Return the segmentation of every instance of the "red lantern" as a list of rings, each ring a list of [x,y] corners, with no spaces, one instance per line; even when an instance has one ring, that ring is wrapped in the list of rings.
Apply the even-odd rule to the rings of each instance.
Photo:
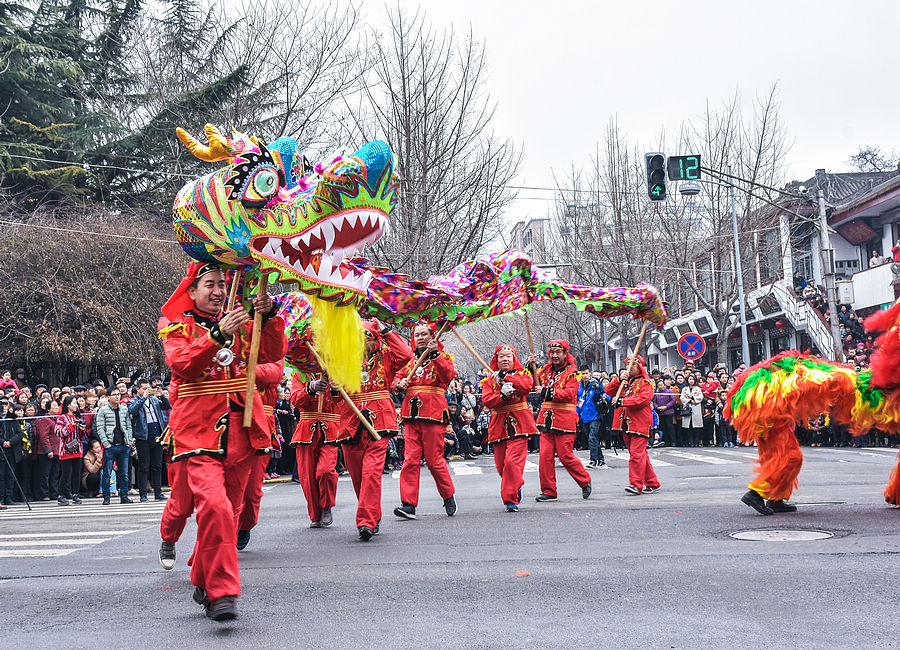
[[[787,327],[788,323],[786,321],[782,320],[778,320],[776,321],[775,322],[775,326],[779,328]]]

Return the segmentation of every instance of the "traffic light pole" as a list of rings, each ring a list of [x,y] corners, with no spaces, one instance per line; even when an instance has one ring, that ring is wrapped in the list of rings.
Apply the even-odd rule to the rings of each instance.
[[[743,362],[748,366],[750,365],[749,343],[748,338],[746,312],[746,307],[743,282],[743,277],[739,236],[735,192],[735,188],[732,183],[728,183],[730,189],[733,232],[735,253],[735,261],[737,277],[737,282],[740,322],[741,326],[742,358]],[[731,177],[731,168],[729,164],[727,174]]]

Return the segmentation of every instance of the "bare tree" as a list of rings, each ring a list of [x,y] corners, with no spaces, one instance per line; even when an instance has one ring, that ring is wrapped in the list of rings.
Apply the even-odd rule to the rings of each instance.
[[[445,271],[454,265],[477,254],[500,233],[503,212],[515,195],[508,186],[518,167],[521,154],[511,142],[499,140],[490,130],[494,109],[485,88],[487,76],[483,45],[475,40],[471,32],[460,40],[452,31],[436,32],[419,12],[411,19],[398,8],[389,12],[389,33],[374,37],[370,75],[356,109],[348,112],[344,125],[352,140],[381,138],[389,142],[397,155],[403,196],[391,220],[391,232],[372,250],[375,261],[418,278]]]
[[[858,151],[849,158],[848,162],[852,167],[861,172],[883,172],[892,171],[900,173],[900,155],[897,151],[893,150],[889,153],[883,152],[881,148],[869,145],[860,145]]]

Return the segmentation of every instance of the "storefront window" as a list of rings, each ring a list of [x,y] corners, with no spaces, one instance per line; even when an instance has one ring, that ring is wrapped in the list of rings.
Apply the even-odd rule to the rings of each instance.
[[[791,338],[789,334],[784,336],[774,337],[771,340],[771,349],[773,356],[791,348]]]

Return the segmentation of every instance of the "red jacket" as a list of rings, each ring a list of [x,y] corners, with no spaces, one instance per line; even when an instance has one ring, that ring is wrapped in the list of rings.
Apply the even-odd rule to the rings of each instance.
[[[365,361],[362,369],[368,380],[363,382],[359,393],[351,394],[350,397],[359,410],[372,422],[375,429],[382,437],[396,434],[398,430],[396,412],[390,392],[396,374],[411,358],[412,352],[402,337],[394,331],[379,337],[379,346],[375,353]],[[338,411],[341,417],[341,428],[349,433],[351,439],[364,428],[357,416],[345,402],[341,401],[338,406]]]
[[[209,336],[216,319],[193,311],[185,311],[180,322],[169,324],[160,331],[167,364],[173,373],[170,388],[172,410],[168,426],[173,452],[172,461],[194,455],[203,454],[222,458],[227,455],[227,435],[230,401],[237,408],[243,408],[246,385],[246,360],[248,356],[252,322],[248,322],[244,328],[235,335],[231,349],[235,356],[231,364],[224,367],[216,362],[215,357],[221,346]],[[262,328],[257,371],[265,364],[283,360],[287,345],[282,317],[273,317],[268,320]],[[249,434],[251,447],[264,454],[271,450],[271,428],[258,390],[254,390],[253,421]]]
[[[258,365],[256,375],[257,389],[260,393],[264,411],[266,416],[266,423],[274,449],[281,450],[281,444],[277,436],[276,422],[274,412],[274,408],[277,403],[279,386],[284,374],[284,358],[277,361]]]
[[[543,387],[542,394],[544,399],[537,418],[537,425],[539,429],[553,433],[575,433],[577,429],[578,417],[576,410],[580,377],[580,373],[575,365],[568,364],[558,371],[553,370],[552,364],[547,364],[538,370],[537,383]]]
[[[295,374],[292,380],[291,404],[300,411],[300,416],[291,441],[291,446],[312,444],[319,433],[324,444],[336,444],[350,438],[351,434],[348,429],[344,429],[340,425],[341,420],[338,409],[338,403],[344,401],[338,393],[329,389],[317,394],[308,391],[308,383],[300,380],[299,375]]]
[[[448,402],[446,396],[446,391],[456,372],[452,356],[445,352],[439,352],[436,357],[430,357],[423,362],[412,376],[401,407],[401,417],[404,421],[423,420],[449,424]],[[397,383],[408,376],[419,357],[415,356],[396,374],[392,387],[397,390]]]
[[[654,394],[654,388],[652,382],[644,369],[644,376],[629,380],[622,393],[623,406],[615,409],[612,424],[612,430],[648,437],[652,426],[652,409],[650,405]],[[607,385],[605,391],[609,396],[614,397],[621,381],[615,375]]]
[[[494,443],[513,438],[534,435],[538,433],[531,408],[526,399],[534,386],[534,376],[522,368],[505,375],[499,380],[492,375],[482,380],[482,402],[484,406],[491,409],[491,414],[488,427],[488,443]],[[511,382],[515,391],[510,397],[503,396],[500,390],[504,382]]]

